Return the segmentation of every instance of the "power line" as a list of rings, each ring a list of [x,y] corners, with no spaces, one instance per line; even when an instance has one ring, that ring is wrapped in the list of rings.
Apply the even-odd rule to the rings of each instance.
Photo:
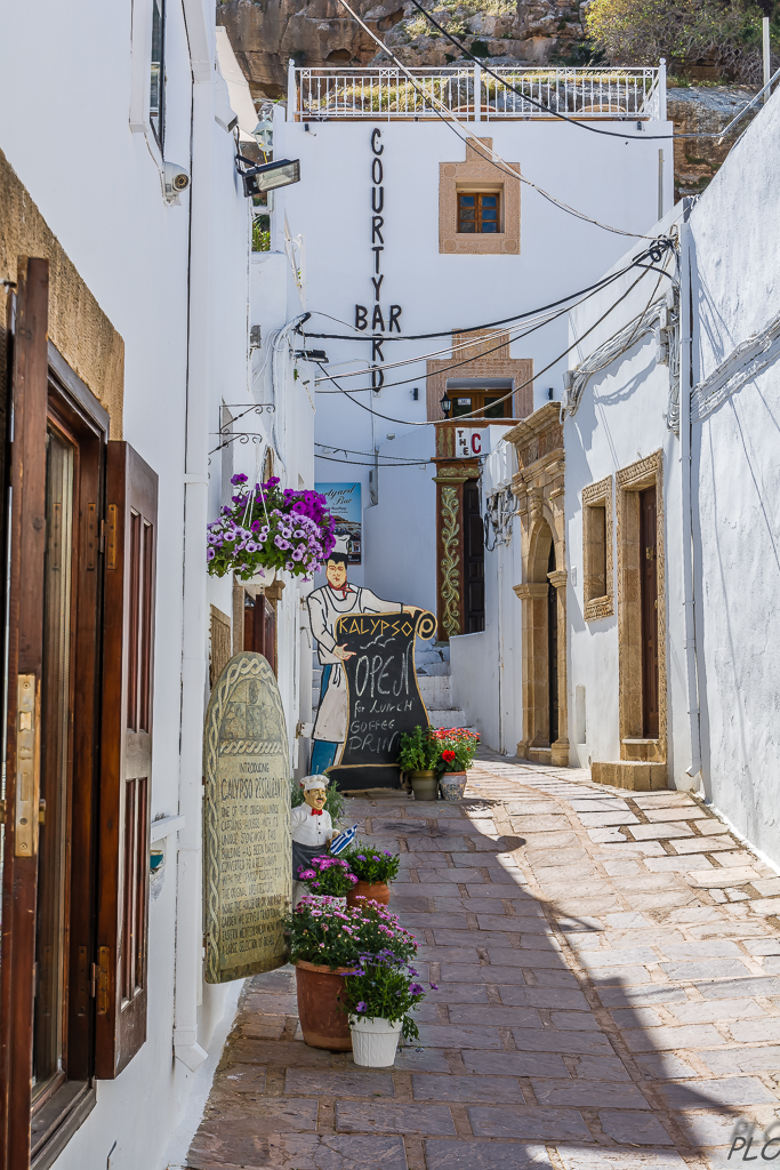
[[[331,456],[316,454],[315,458],[338,463],[342,465],[353,466],[367,466],[373,468],[378,467],[382,469],[398,468],[402,468],[414,466],[426,466],[432,462],[430,458],[425,460],[413,461],[406,463],[383,463],[377,460],[372,460],[365,462],[358,460],[352,460],[345,458],[341,459]]]
[[[608,130],[585,122],[558,111],[525,93],[493,70],[472,52],[443,26],[416,0],[410,0],[411,4],[452,44],[456,47],[463,56],[480,65],[481,69],[523,100],[553,117],[577,126],[585,131],[610,137],[640,141],[647,141],[701,138],[721,138],[727,131],[660,134],[634,134]]]
[[[476,325],[455,327],[418,334],[389,335],[383,336],[382,341],[408,341],[427,340],[459,333],[474,332],[507,324],[541,314],[597,289],[615,279],[615,273],[603,277],[592,285],[567,295],[545,305],[501,319]],[[621,275],[648,258],[657,264],[663,257],[664,252],[674,245],[670,236],[644,237],[652,240],[652,244],[636,256],[616,275]],[[304,337],[330,340],[367,341],[374,340],[373,335],[364,333],[355,334],[344,334],[311,332],[303,327],[305,323],[301,321],[296,330]],[[313,314],[329,317],[331,316],[314,309]]]
[[[460,123],[447,109],[444,103],[433,94],[426,94],[425,90],[419,85],[410,71],[381,39],[369,27],[357,14],[345,0],[338,0],[356,22],[402,71],[415,89],[430,103],[433,113],[450,128],[461,141],[468,145],[469,139],[476,143],[475,149],[480,156],[502,172],[529,186],[553,205],[579,219],[612,233],[633,238],[651,238],[639,232],[632,232],[606,224],[570,206],[512,168],[496,151],[486,147],[474,133]],[[458,132],[464,129],[466,137]],[[436,109],[437,104],[445,114]]]
[[[574,304],[561,308],[554,314],[524,330],[507,336],[488,349],[481,349],[478,358],[484,357],[527,336],[550,323],[557,318],[572,311],[585,301],[624,276],[634,267],[640,267],[643,272],[657,271],[671,278],[671,274],[652,265],[645,266],[634,261],[608,276],[585,292]],[[331,381],[338,389],[328,390],[318,387],[314,390],[316,394],[348,393],[353,394],[366,393],[376,389],[373,385],[352,388],[348,391],[338,383],[330,373],[326,372],[325,377],[316,379],[318,383],[324,380]],[[457,361],[443,367],[436,372],[442,374],[471,364],[478,359],[473,357]],[[416,376],[383,383],[382,389],[405,385],[420,379]],[[341,379],[358,376],[354,374],[338,375]],[[424,356],[411,360],[424,361]],[[317,362],[322,370],[324,364]],[[375,369],[384,369],[379,364]],[[671,247],[671,241],[667,241],[667,246]]]
[[[549,370],[565,357],[586,337],[628,296],[644,277],[648,270],[644,269],[619,300],[612,303],[605,311],[587,330],[549,363],[525,381],[491,403],[492,407],[513,397],[517,393]],[[339,386],[337,380],[330,375],[326,375],[342,393],[359,407],[375,417],[401,425],[410,426],[438,426],[449,420],[427,420],[421,421],[402,419],[376,411],[353,397],[353,393]],[[457,417],[459,421],[479,417],[484,418],[479,409]],[[324,365],[320,362],[316,362],[323,372],[327,374]]]
[[[345,454],[351,454],[363,456],[367,458],[373,458],[373,452],[358,451],[330,444],[315,442],[314,446],[330,451],[333,456],[342,450]],[[420,462],[418,460],[408,459],[404,457],[391,455],[388,454],[383,457],[391,459],[400,460],[399,465],[403,466],[405,463],[416,464]],[[325,458],[326,456],[317,455],[318,458]]]

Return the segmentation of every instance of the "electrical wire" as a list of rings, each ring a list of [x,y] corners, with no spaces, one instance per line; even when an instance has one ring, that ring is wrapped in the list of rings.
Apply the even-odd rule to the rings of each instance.
[[[626,298],[646,275],[647,270],[643,269],[638,277],[629,287],[620,299],[610,304],[603,314],[583,333],[549,363],[525,381],[491,403],[493,407],[511,398],[520,390],[533,383],[534,380],[549,370],[565,357],[586,337],[603,322],[622,300]],[[335,378],[328,374],[330,379],[344,395],[362,409],[375,417],[404,426],[438,426],[450,420],[443,419],[418,421],[398,418],[376,411],[353,397],[353,393],[339,386]],[[460,422],[470,418],[485,418],[479,409],[457,417]],[[328,373],[321,362],[316,362],[324,373]]]
[[[597,290],[614,279],[615,273],[603,277],[595,283],[540,307],[500,319],[475,325],[456,327],[418,334],[386,335],[382,337],[382,341],[407,341],[428,340],[440,337],[450,336],[454,333],[468,333],[496,327],[538,315],[566,304],[573,299]],[[621,271],[621,275],[648,258],[656,263],[661,260],[665,251],[674,246],[674,241],[668,236],[642,237],[651,240],[652,244],[634,257]],[[358,341],[366,342],[374,339],[373,334],[359,333],[359,335],[312,332],[303,327],[306,322],[300,322],[296,330],[303,336],[316,339]],[[313,310],[311,315],[320,315],[335,320],[339,320],[324,312]],[[339,322],[350,327],[347,322]]]
[[[368,462],[346,459],[348,458],[341,459],[331,456],[316,454],[315,458],[350,466],[365,466],[382,469],[401,468],[415,466],[427,466],[432,462],[432,458],[416,461],[411,461],[405,464],[393,463],[383,463],[377,460],[372,460]]]
[[[577,126],[588,132],[614,138],[629,139],[637,141],[650,141],[701,138],[717,138],[723,135],[724,131],[699,132],[660,134],[633,134],[607,130],[558,111],[525,93],[493,70],[472,52],[443,26],[416,0],[409,1],[424,17],[435,28],[468,59],[479,65],[482,71],[492,77],[509,90],[530,104],[555,118]],[[638,119],[630,117],[631,122]]]
[[[431,106],[433,113],[450,128],[461,141],[468,145],[469,140],[477,144],[474,148],[477,154],[493,165],[498,170],[529,186],[553,205],[577,218],[609,232],[635,239],[647,239],[652,238],[640,232],[633,232],[607,224],[570,206],[515,170],[494,150],[488,147],[471,131],[453,116],[442,101],[432,94],[428,94],[417,82],[410,71],[387,46],[354,11],[346,0],[338,0],[355,21],[388,56],[406,76],[413,86]],[[443,110],[443,114],[436,109],[437,104]],[[459,133],[463,129],[466,135]]]
[[[478,357],[484,357],[530,335],[559,317],[570,312],[612,283],[620,279],[635,267],[641,268],[642,272],[659,271],[671,278],[671,274],[652,266],[647,266],[633,262],[605,278],[582,296],[574,304],[561,308],[554,314],[522,331],[514,334],[510,333],[494,345],[486,349],[481,349]],[[317,383],[326,380],[332,382],[338,389],[330,390],[319,387],[314,388],[316,394],[348,393],[352,394],[365,393],[377,390],[373,385],[346,389],[337,382],[330,372],[326,372],[325,377],[316,379]],[[441,374],[472,364],[477,359],[472,357],[441,367],[436,373]],[[420,380],[418,376],[382,383],[382,389],[405,385]],[[339,375],[342,380],[357,374]],[[412,360],[423,361],[425,356]],[[317,362],[321,369],[324,369],[324,364]],[[383,369],[381,365],[374,369]]]
[[[367,458],[373,458],[372,452],[359,451],[330,444],[315,442],[313,446],[321,448],[335,455],[340,450],[346,454],[350,454],[363,456]],[[399,465],[403,466],[405,463],[418,464],[420,460],[408,459],[405,457],[390,455],[388,454],[383,457],[400,461]],[[316,456],[325,458],[324,454],[323,456]],[[390,464],[391,466],[396,464]]]

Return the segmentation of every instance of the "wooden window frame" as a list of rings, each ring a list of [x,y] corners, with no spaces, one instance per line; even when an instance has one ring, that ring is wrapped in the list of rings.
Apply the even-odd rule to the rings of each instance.
[[[595,621],[614,615],[613,531],[612,508],[612,476],[607,477],[584,488],[582,492],[583,527],[582,532],[583,554],[583,614],[586,621]],[[596,521],[596,512],[603,513],[603,536]]]
[[[503,188],[497,186],[496,188],[475,190],[458,188],[456,192],[457,224],[457,234],[462,235],[500,235],[502,231],[503,195]],[[475,198],[474,215],[474,231],[470,232],[463,226],[464,220],[461,200],[465,197],[471,197]],[[496,216],[495,221],[483,219],[482,200],[486,197],[496,199]],[[495,222],[495,232],[488,231],[483,225],[488,222]]]
[[[166,32],[166,0],[148,0],[150,17],[149,68],[148,76],[149,96],[148,119],[151,131],[161,151],[164,149],[165,127],[165,54]],[[155,8],[159,12],[160,32],[160,57],[159,62],[155,62],[154,55],[154,32]],[[152,80],[155,65],[159,68],[158,87],[158,107],[155,115],[151,102]]]

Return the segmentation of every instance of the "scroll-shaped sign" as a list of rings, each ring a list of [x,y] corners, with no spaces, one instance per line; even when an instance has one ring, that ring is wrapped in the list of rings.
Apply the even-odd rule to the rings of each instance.
[[[287,962],[283,925],[291,906],[291,852],[288,739],[279,689],[270,665],[261,654],[245,652],[231,658],[212,691],[207,711],[204,741],[204,824],[206,979],[210,984],[224,982],[275,969]]]
[[[436,618],[424,610],[412,614],[407,612],[359,613],[342,616],[336,624],[336,641],[352,655],[344,661],[348,700],[347,733],[338,761],[328,772],[344,790],[377,787],[398,787],[400,782],[397,760],[401,734],[419,725],[428,726],[427,712],[419,690],[415,666],[415,638],[430,639],[436,632]]]

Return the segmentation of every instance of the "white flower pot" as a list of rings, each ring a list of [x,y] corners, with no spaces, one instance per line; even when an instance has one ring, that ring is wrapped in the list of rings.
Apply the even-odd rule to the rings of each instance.
[[[403,1021],[391,1022],[382,1018],[358,1017],[350,1014],[349,1019],[354,1063],[359,1066],[379,1068],[393,1066]]]
[[[272,568],[266,568],[263,572],[264,576],[258,571],[248,580],[239,582],[251,597],[255,598],[261,594],[274,583],[276,576],[276,569]]]

